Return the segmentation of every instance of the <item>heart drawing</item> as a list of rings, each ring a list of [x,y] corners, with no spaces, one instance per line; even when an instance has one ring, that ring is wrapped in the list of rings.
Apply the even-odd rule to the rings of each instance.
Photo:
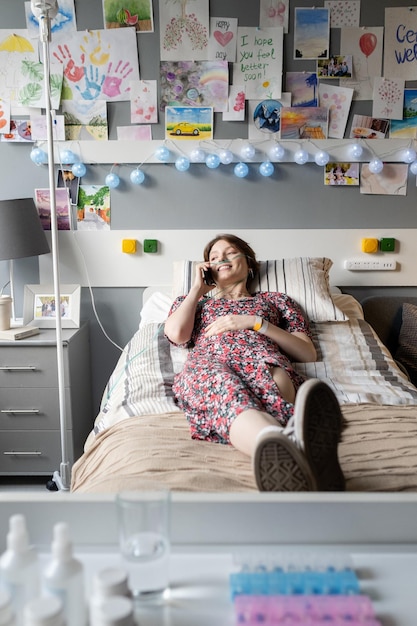
[[[233,32],[228,31],[228,32],[223,33],[220,31],[214,31],[213,35],[216,40],[221,46],[225,47],[233,38]]]

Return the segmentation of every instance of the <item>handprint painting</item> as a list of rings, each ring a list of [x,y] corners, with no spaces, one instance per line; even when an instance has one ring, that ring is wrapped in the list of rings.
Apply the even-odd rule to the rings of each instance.
[[[119,30],[99,30],[78,32],[69,38],[65,43],[51,43],[51,58],[54,63],[60,63],[63,67],[63,86],[61,96],[62,100],[78,100],[89,102],[100,100],[111,101],[130,101],[130,81],[139,79],[139,70],[136,31],[132,27]]]

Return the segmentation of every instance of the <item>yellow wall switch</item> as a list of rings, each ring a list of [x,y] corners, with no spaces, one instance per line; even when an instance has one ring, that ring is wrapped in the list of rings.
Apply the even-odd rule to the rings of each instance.
[[[363,238],[361,242],[361,248],[363,252],[368,253],[375,253],[378,251],[379,247],[379,243],[378,239],[374,238]]]

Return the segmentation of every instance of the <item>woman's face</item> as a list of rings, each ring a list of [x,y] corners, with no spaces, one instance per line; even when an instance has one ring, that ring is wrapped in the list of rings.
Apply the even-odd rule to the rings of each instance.
[[[213,277],[216,283],[223,286],[243,283],[245,286],[248,274],[248,265],[246,257],[236,246],[223,239],[216,242],[210,250],[209,259]]]

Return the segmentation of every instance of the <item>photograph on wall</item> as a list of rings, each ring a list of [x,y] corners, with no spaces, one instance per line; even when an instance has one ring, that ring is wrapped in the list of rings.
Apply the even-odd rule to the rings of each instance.
[[[217,60],[217,59],[234,63],[236,60],[237,30],[238,22],[237,18],[228,18],[210,17],[210,32],[208,48],[208,59]]]
[[[343,138],[344,136],[352,101],[353,93],[353,89],[327,84],[320,82],[319,87],[319,103],[321,107],[326,107],[329,113],[328,124],[328,138]]]
[[[77,214],[77,229],[90,231],[101,230],[110,230],[111,219],[110,198],[110,188],[105,185],[80,185],[78,197]]]
[[[62,110],[65,122],[65,139],[68,141],[75,140],[102,141],[108,139],[107,104],[105,101],[94,101],[90,102],[74,100],[66,100],[62,102]]]
[[[71,217],[70,213],[71,209],[71,203],[68,189],[65,187],[55,189],[55,204],[57,220],[57,226],[58,230],[71,230]],[[51,203],[50,188],[43,188],[41,189],[35,189],[35,203],[40,219],[42,226],[44,230],[51,230]]]
[[[328,162],[324,168],[324,184],[330,186],[359,186],[359,163],[355,162]]]
[[[310,60],[329,57],[330,18],[330,13],[328,8],[304,8],[296,7],[294,10],[294,59],[299,59]]]
[[[281,139],[291,139],[295,140],[304,139],[326,139],[328,130],[328,110],[324,107],[282,107],[281,112]]]
[[[237,61],[233,66],[233,83],[245,85],[246,99],[257,99],[272,98],[277,99],[281,98],[283,63],[283,27],[267,28],[239,27],[237,43]]]
[[[139,33],[154,32],[153,11],[152,0],[103,0],[103,5],[104,25],[106,29],[110,29],[132,27]]]
[[[57,14],[51,20],[51,36],[56,41],[59,39],[63,39],[77,30],[75,9],[74,4],[74,0],[59,0]],[[25,8],[25,14],[27,27],[29,36],[31,39],[35,39],[39,37],[40,33],[39,21],[37,17],[33,14],[30,1],[24,2]]]
[[[164,111],[166,106],[196,106],[213,107],[215,112],[227,111],[228,101],[229,75],[228,62],[218,60],[216,61],[189,61],[179,62],[163,61],[160,65],[160,110]]]
[[[388,195],[396,195],[405,196],[407,191],[408,164],[385,163],[381,173],[375,174],[370,171],[368,163],[363,163],[361,167],[361,171],[360,194]]]
[[[8,142],[33,142],[31,130],[31,123],[30,119],[10,119],[10,122],[8,132],[1,135],[1,141]]]
[[[289,15],[289,0],[260,0],[259,26],[262,28],[269,27],[277,27],[275,26],[283,27],[285,35],[288,33]]]
[[[284,106],[288,107],[291,106],[291,93],[282,93],[282,97],[278,100],[248,101],[248,139],[252,140],[257,139],[264,140],[270,137],[280,138],[281,120],[281,111]]]
[[[390,122],[388,119],[374,118],[371,116],[366,116],[355,114],[352,119],[352,123],[350,131],[350,138],[361,139],[385,139],[390,128]],[[393,121],[391,121],[392,126]]]
[[[374,77],[379,77],[382,73],[382,58],[384,34],[384,29],[381,27],[361,27],[359,28],[342,28],[340,31],[340,54],[344,55],[348,54],[352,56],[353,75],[352,78],[340,78],[340,86],[348,87],[354,89],[353,100],[372,100]]]
[[[417,22],[417,14],[416,7],[402,6],[404,7],[393,7],[385,8],[384,53],[384,75],[388,77],[402,78],[408,81],[417,80],[417,67],[416,44]]]
[[[404,89],[405,85],[404,79],[396,78],[375,77],[374,82],[372,112],[372,117],[385,117],[389,119],[401,119],[403,115]]]
[[[154,124],[158,122],[157,82],[156,80],[140,80],[138,81],[131,81],[130,86],[131,124]]]
[[[390,132],[389,134],[390,138],[404,138],[417,139],[417,89],[404,89],[404,99],[402,119],[391,120],[390,127]]]
[[[286,91],[291,93],[292,97],[291,102],[291,106],[296,107],[318,107],[318,81],[316,72],[287,72],[285,75]]]
[[[360,0],[324,0],[324,7],[329,9],[330,13],[330,28],[356,27],[360,27]]]
[[[320,78],[332,79],[347,78],[352,78],[352,55],[334,55],[329,58],[317,60],[317,76]]]
[[[99,100],[111,102],[130,100],[130,80],[140,80],[136,31],[132,27],[127,29],[89,30],[73,34],[61,43],[52,41],[50,45],[51,61],[62,64],[64,76],[61,100],[77,100],[90,103]]]
[[[59,168],[57,172],[57,188],[66,188],[68,191],[71,205],[76,206],[78,202],[78,198],[79,184],[80,180],[79,177],[75,176],[71,170],[72,169],[63,169]]]
[[[208,59],[209,26],[209,0],[159,0],[160,42],[160,60],[191,60],[200,61]]]
[[[165,137],[170,139],[181,140],[207,140],[213,138],[213,107],[166,107],[165,114]]]

